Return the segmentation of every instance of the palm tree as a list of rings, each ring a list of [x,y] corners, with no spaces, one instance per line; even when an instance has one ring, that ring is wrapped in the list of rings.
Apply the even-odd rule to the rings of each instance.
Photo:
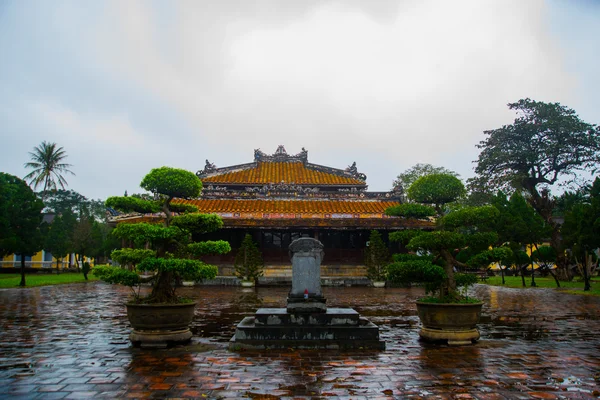
[[[48,190],[57,190],[57,182],[63,190],[68,183],[62,174],[68,173],[74,175],[68,168],[73,165],[61,162],[68,157],[63,147],[57,147],[57,143],[49,143],[44,141],[38,146],[34,147],[34,151],[29,153],[31,157],[31,161],[25,164],[25,168],[33,168],[33,171],[24,177],[30,185],[34,184],[34,189],[43,184],[42,201],[43,201]]]

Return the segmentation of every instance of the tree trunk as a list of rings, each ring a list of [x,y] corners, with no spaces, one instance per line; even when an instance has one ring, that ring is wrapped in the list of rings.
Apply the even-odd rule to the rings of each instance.
[[[503,270],[502,266],[500,266],[501,274],[502,283],[503,285],[505,284],[504,269]]]
[[[158,275],[156,284],[155,284],[149,297],[153,303],[167,303],[174,302],[176,298],[174,289],[172,284],[173,274],[170,272],[160,272]]]
[[[58,275],[60,273],[59,268],[60,259],[57,258],[56,264],[57,274]]]
[[[548,271],[554,279],[557,286],[559,288],[561,287],[560,284],[559,280],[556,275],[552,270],[551,268],[547,268]]]
[[[24,287],[26,286],[25,273],[25,257],[22,253],[21,256],[21,280],[19,285],[20,287]]]
[[[442,298],[449,294],[453,294],[456,290],[456,282],[454,277],[453,262],[454,260],[450,253],[446,250],[442,250],[440,253],[444,260],[444,267],[447,277],[446,288],[442,287],[440,291],[440,298]]]
[[[535,287],[538,285],[536,285],[534,276],[535,274],[534,264],[532,261],[531,266],[532,272],[531,283],[531,287]]]
[[[524,276],[526,266],[525,268],[521,267],[520,269],[520,273],[522,280],[522,286],[525,287],[526,287],[525,274]]]
[[[568,267],[568,261],[565,252],[561,250],[562,248],[562,238],[560,234],[559,225],[554,223],[552,225],[551,246],[556,249],[557,257],[555,263],[557,267],[557,274],[559,279],[565,281],[570,281],[572,277]]]
[[[584,254],[583,274],[584,280],[584,291],[588,291],[591,289],[589,273],[590,270],[588,269],[590,265],[592,260],[590,255],[586,251]]]

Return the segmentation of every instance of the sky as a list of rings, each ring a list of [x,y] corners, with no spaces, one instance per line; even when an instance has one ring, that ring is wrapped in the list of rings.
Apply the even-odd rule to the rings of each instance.
[[[207,159],[218,167],[252,162],[255,148],[271,155],[282,144],[290,155],[307,148],[309,162],[344,169],[355,161],[359,172],[366,174],[370,191],[389,191],[396,176],[417,163],[428,163],[455,171],[464,179],[471,177],[479,151],[475,145],[485,138],[483,132],[512,122],[516,116],[505,105],[523,98],[560,103],[574,109],[585,122],[600,124],[600,1],[480,0],[316,0],[124,1],[0,0],[0,171],[24,178],[30,151],[44,140],[64,147],[75,176],[66,176],[70,188],[94,200],[140,191],[139,182],[153,167],[168,166],[195,171],[203,169]]]

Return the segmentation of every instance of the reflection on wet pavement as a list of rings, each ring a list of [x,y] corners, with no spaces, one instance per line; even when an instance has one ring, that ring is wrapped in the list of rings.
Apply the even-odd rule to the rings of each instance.
[[[133,349],[128,342],[129,328],[123,303],[129,289],[100,283],[89,283],[40,288],[0,290],[0,397],[32,399],[103,397],[108,398],[244,398],[262,399],[334,397],[352,399],[395,398],[453,398],[462,399],[597,398],[600,394],[600,298],[562,294],[550,289],[517,290],[477,285],[472,293],[485,301],[480,329],[482,337],[477,345],[462,347],[449,347],[422,343],[418,339],[419,323],[414,302],[423,293],[420,289],[323,288],[329,306],[352,307],[381,327],[380,333],[387,346],[386,351],[324,351],[228,352],[227,345],[237,323],[260,307],[284,307],[288,289],[283,287],[250,289],[231,287],[209,287],[181,288],[181,294],[197,299],[196,317],[192,329],[195,335],[190,344],[166,350]]]

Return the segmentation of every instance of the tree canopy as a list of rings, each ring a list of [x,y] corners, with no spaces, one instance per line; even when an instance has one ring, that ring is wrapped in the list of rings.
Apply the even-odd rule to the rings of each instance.
[[[43,141],[40,145],[36,146],[33,151],[29,153],[32,161],[25,163],[25,167],[33,169],[33,171],[26,175],[24,179],[34,186],[35,189],[42,185],[42,199],[44,199],[48,191],[57,189],[57,183],[63,190],[67,184],[64,174],[76,175],[69,169],[72,165],[64,162],[67,156],[66,151],[55,143],[51,143]]]
[[[15,176],[0,172],[0,255],[16,254],[21,256],[21,281],[20,286],[25,286],[25,256],[30,256],[42,249],[43,240],[40,229],[43,217],[41,212],[44,206],[42,202],[24,181]]]
[[[427,163],[419,163],[401,173],[397,177],[393,184],[395,188],[399,186],[405,190],[409,188],[416,180],[424,176],[434,174],[442,174],[451,175],[456,177],[460,177],[456,172],[449,170],[443,167],[437,167]]]
[[[420,177],[408,188],[407,195],[409,199],[418,203],[433,205],[438,213],[441,213],[442,209],[445,204],[453,202],[466,194],[465,188],[462,182],[455,176],[447,174],[437,174],[437,173]]]
[[[481,150],[475,170],[477,176],[470,181],[470,185],[483,185],[492,190],[522,188],[532,194],[540,184],[553,185],[563,177],[574,176],[578,171],[595,169],[600,161],[600,129],[595,125],[584,122],[576,115],[575,111],[558,103],[547,103],[535,101],[527,98],[508,104],[509,109],[517,111],[517,117],[512,124],[497,129],[485,131],[486,138],[476,146]]]

